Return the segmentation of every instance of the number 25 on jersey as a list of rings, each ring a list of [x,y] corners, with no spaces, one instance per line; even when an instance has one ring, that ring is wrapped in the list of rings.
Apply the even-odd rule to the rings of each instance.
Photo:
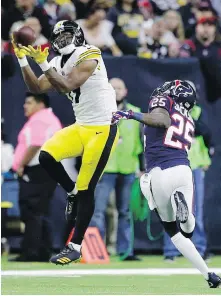
[[[164,144],[173,148],[182,149],[186,149],[186,151],[188,151],[190,147],[193,140],[194,128],[194,126],[189,120],[178,113],[174,113],[171,117],[177,124],[175,127],[175,125],[171,125],[168,129],[165,137]]]

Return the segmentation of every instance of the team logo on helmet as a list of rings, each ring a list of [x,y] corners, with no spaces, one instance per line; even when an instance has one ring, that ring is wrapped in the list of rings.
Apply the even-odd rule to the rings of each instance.
[[[193,89],[190,85],[189,83],[182,82],[179,80],[175,80],[175,87],[173,91],[175,96],[180,97],[186,97],[190,96],[194,94]]]
[[[54,26],[53,33],[56,34],[57,34],[65,30],[64,26],[63,22],[64,24],[64,21],[60,21]]]

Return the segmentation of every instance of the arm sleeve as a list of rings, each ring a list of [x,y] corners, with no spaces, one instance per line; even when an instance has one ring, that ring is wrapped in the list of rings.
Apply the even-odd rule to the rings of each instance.
[[[169,114],[171,110],[173,105],[173,100],[169,97],[159,96],[155,96],[157,97],[153,97],[149,104],[149,109],[148,107],[149,114],[153,109],[158,108],[162,108],[168,111]]]

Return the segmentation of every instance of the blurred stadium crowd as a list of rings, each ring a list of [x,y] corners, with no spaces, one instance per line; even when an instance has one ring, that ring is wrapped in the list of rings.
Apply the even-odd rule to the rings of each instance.
[[[171,1],[153,0],[50,0],[40,1],[32,0],[6,0],[2,2],[2,51],[11,52],[12,50],[9,40],[10,34],[24,25],[28,25],[36,32],[37,38],[35,45],[50,46],[48,41],[50,37],[51,28],[57,21],[66,19],[77,21],[84,31],[87,42],[92,43],[103,51],[103,53],[115,56],[128,55],[130,54],[148,58],[158,58],[186,56],[196,56],[221,55],[218,43],[221,41],[220,36],[220,20],[221,12],[219,0],[173,0]],[[204,50],[202,47],[209,47],[209,51]]]
[[[50,47],[50,35],[52,26],[59,20],[74,20],[82,27],[87,42],[100,48],[103,55],[119,57],[129,55],[147,59],[182,58],[195,57],[199,59],[207,88],[207,100],[213,102],[221,98],[221,67],[220,63],[221,55],[221,0],[71,0],[2,0],[1,4],[2,10],[2,41],[1,45],[2,55],[2,76],[5,80],[14,75],[15,67],[14,68],[13,50],[10,40],[10,35],[15,31],[25,25],[29,26],[35,31],[37,38],[34,46]],[[2,164],[2,173],[6,173],[12,166],[13,148],[2,139],[2,150],[5,158]],[[178,254],[168,251],[168,256],[173,257]],[[210,156],[215,152],[208,145]],[[51,58],[55,55],[52,49],[50,53]]]

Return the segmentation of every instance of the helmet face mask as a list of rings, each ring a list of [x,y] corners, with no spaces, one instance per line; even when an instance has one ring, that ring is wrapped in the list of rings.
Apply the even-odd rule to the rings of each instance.
[[[67,32],[62,32],[64,33],[60,33],[60,35],[58,35],[54,41],[54,44],[53,44],[58,50],[63,48],[71,44],[73,41],[74,36],[71,33]]]
[[[82,30],[78,25],[78,24],[72,21],[66,21],[61,21],[56,24],[55,25],[52,32],[51,37],[51,43],[54,50],[55,51],[60,53],[61,54],[70,54],[76,47],[81,46],[86,43],[85,42],[84,35]]]

